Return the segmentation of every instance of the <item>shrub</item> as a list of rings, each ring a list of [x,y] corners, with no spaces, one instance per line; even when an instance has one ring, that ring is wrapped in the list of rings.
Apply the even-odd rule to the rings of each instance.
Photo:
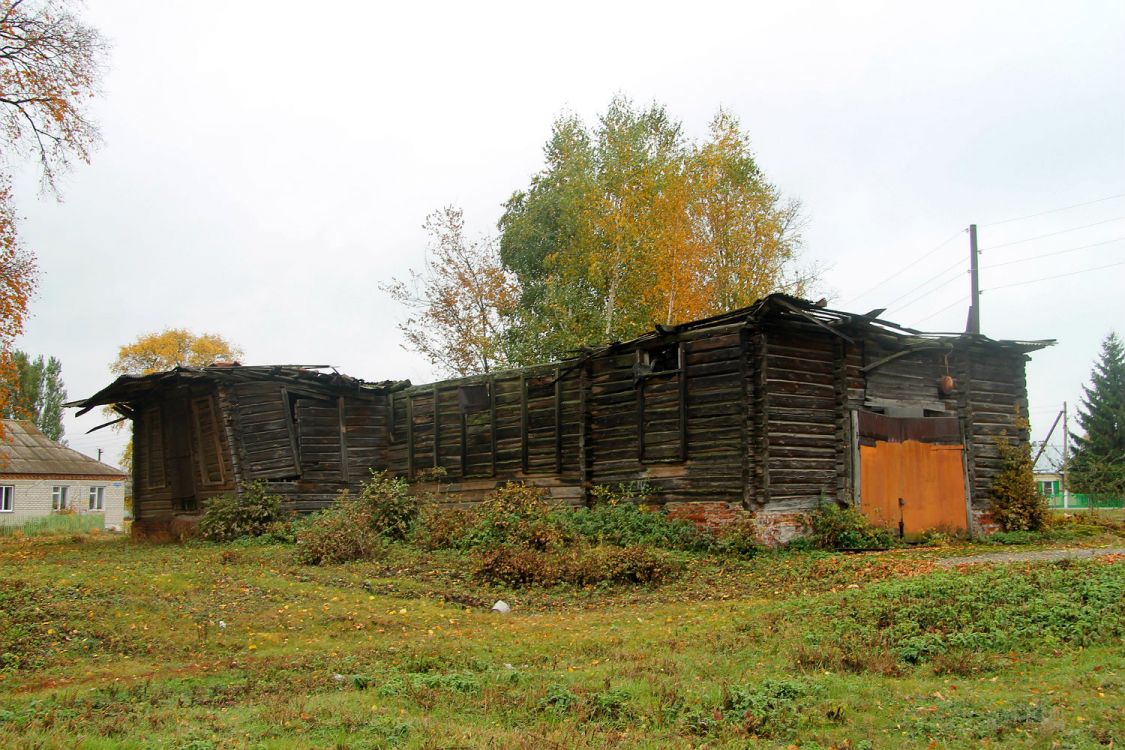
[[[467,523],[463,529],[449,534],[451,546],[463,549],[497,549],[502,546],[513,545],[540,551],[565,547],[573,543],[574,537],[566,528],[559,524],[549,505],[544,501],[542,490],[517,483],[507,483],[490,493],[467,514]]]
[[[372,478],[362,485],[359,498],[367,506],[369,525],[374,532],[389,539],[396,540],[405,539],[418,517],[421,504],[419,498],[411,494],[409,485],[404,478],[387,476],[387,472],[372,472]]]
[[[568,582],[580,585],[595,585],[604,582],[626,584],[646,584],[657,583],[669,578],[680,569],[679,562],[666,554],[646,546],[631,546],[626,548],[606,547],[579,548],[567,557],[569,563],[565,568],[568,575]]]
[[[558,523],[576,535],[597,544],[611,544],[619,546],[648,545],[669,549],[701,551],[709,547],[714,538],[702,531],[689,521],[670,519],[662,512],[645,510],[633,501],[603,500],[590,509],[582,508],[558,514]],[[595,487],[595,499],[600,495]]]
[[[472,511],[466,509],[436,505],[425,505],[420,510],[412,531],[411,541],[419,547],[426,550],[449,549],[462,547],[462,539],[475,522],[476,518]]]
[[[998,439],[996,443],[1000,453],[1001,467],[991,485],[991,511],[993,519],[1006,531],[1036,531],[1044,529],[1048,525],[1049,513],[1046,499],[1038,492],[1035,484],[1030,446],[1025,444],[1014,445],[1003,439]]]
[[[803,681],[767,679],[757,685],[736,686],[728,689],[723,704],[724,712],[737,716],[748,734],[766,738],[777,738],[789,735],[795,727],[803,705],[814,689]]]
[[[668,578],[680,569],[679,562],[656,550],[645,547],[631,547],[627,548],[578,546],[564,551],[545,552],[513,545],[503,545],[481,555],[477,561],[473,574],[486,581],[515,586],[537,585],[548,586],[562,583],[583,586],[607,583],[655,584]]]
[[[716,532],[712,544],[713,551],[720,554],[738,557],[752,557],[762,552],[764,548],[759,539],[759,530],[752,518],[747,517],[722,528]]]
[[[344,489],[332,506],[304,520],[296,534],[296,559],[303,564],[315,565],[373,559],[383,550],[383,541],[373,528],[369,503],[361,499],[353,499]]]
[[[281,497],[268,491],[267,485],[261,481],[242,483],[240,493],[210,498],[199,524],[199,533],[203,538],[213,541],[228,541],[242,537],[259,536],[267,532],[281,514]]]
[[[860,511],[850,506],[842,506],[834,502],[822,503],[819,508],[811,514],[807,514],[803,522],[813,544],[820,549],[831,550],[856,550],[887,549],[894,545],[894,536],[890,530],[872,525]]]

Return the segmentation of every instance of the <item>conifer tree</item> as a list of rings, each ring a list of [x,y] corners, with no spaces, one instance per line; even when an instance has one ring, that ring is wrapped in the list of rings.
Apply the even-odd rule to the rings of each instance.
[[[1083,432],[1071,434],[1075,450],[1070,466],[1070,484],[1074,491],[1095,495],[1103,494],[1118,495],[1125,494],[1125,348],[1116,334],[1111,332],[1103,342],[1099,358],[1092,371],[1089,385],[1084,387],[1084,395],[1078,410],[1077,421]]]

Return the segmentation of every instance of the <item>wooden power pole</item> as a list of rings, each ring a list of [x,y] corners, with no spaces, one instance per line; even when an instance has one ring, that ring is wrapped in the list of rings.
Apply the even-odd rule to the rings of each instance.
[[[970,242],[971,301],[968,324],[966,333],[980,335],[980,302],[978,250],[977,239],[977,224],[971,224],[969,228]]]

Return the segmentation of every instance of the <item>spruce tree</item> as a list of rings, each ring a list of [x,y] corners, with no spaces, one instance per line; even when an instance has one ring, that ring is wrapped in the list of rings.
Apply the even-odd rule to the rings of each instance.
[[[1099,358],[1092,371],[1089,385],[1084,387],[1084,395],[1078,410],[1077,421],[1083,432],[1070,434],[1075,448],[1070,467],[1070,484],[1074,491],[1094,495],[1125,495],[1125,348],[1116,334],[1111,332],[1103,342]]]

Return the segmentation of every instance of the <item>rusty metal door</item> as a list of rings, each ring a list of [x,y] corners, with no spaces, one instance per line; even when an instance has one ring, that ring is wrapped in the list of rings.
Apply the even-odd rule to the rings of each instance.
[[[865,412],[859,412],[860,509],[872,523],[911,534],[937,529],[964,531],[968,529],[965,494],[963,452],[957,419],[950,417],[912,418],[893,418]]]

